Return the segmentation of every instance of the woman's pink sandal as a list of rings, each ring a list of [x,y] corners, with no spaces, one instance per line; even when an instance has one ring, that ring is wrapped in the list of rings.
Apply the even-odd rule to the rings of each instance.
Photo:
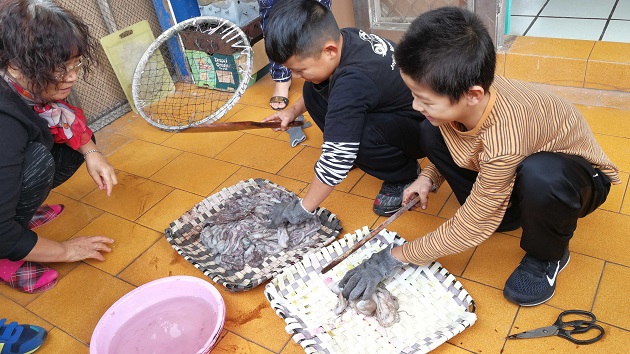
[[[29,222],[28,228],[32,230],[47,224],[53,220],[61,214],[65,208],[63,204],[56,204],[52,205],[44,204],[39,207],[33,217]]]
[[[0,259],[0,283],[4,283],[17,290],[28,293],[36,293],[46,291],[50,289],[56,285],[58,276],[59,275],[57,271],[49,267],[39,263],[21,260],[22,261],[11,261],[7,259]]]

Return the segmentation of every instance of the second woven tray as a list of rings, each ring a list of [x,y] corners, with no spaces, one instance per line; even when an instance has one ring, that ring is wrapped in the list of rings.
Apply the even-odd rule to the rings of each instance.
[[[382,328],[375,318],[357,314],[351,309],[340,315],[335,315],[333,311],[338,298],[330,291],[328,285],[341,279],[345,273],[391,243],[399,245],[405,241],[395,233],[384,230],[378,235],[326,274],[319,273],[323,267],[369,233],[366,227],[352,234],[347,234],[341,239],[318,251],[311,252],[300,262],[286,269],[266,285],[265,294],[277,314],[285,320],[287,333],[293,334],[294,341],[302,346],[307,353],[426,353],[472,325],[476,320],[474,302],[460,283],[436,261],[428,267],[404,266],[389,280],[385,281],[386,288],[399,300],[400,321],[389,328]]]
[[[216,263],[213,256],[209,256],[207,249],[200,239],[200,233],[206,219],[222,210],[224,203],[235,196],[249,193],[265,184],[289,192],[284,188],[267,180],[257,179],[250,179],[236,184],[208,197],[196,205],[177,220],[172,223],[165,231],[166,238],[173,248],[188,261],[217,283],[221,284],[229,290],[234,292],[250,290],[271,278],[283,269],[301,260],[303,255],[310,251],[327,245],[335,239],[341,229],[340,223],[335,214],[323,208],[316,210],[322,224],[320,230],[313,237],[317,241],[311,246],[287,250],[275,255],[268,255],[260,266],[254,267],[247,265],[241,270],[229,270]]]

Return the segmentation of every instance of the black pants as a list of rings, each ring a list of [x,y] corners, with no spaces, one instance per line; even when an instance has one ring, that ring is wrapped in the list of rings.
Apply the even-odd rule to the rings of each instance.
[[[521,247],[530,255],[543,260],[557,260],[561,259],[576,228],[578,219],[591,213],[605,201],[610,189],[610,180],[600,171],[592,167],[590,163],[581,157],[559,153],[539,152],[528,157],[517,166],[515,186],[511,196],[510,204],[498,231],[522,227]],[[453,160],[438,128],[425,121],[422,125],[422,142],[428,158],[439,170],[451,187],[460,204],[464,203],[470,192],[477,176],[477,172],[458,167]]]
[[[74,150],[65,144],[54,144],[53,148],[49,152],[41,143],[31,142],[26,148],[23,166],[23,177],[20,196],[16,212],[15,221],[27,229],[29,222],[37,210],[43,203],[52,189],[62,184],[72,176],[84,162],[84,158],[82,154]]]
[[[358,154],[354,164],[368,174],[384,181],[395,183],[405,183],[414,181],[418,175],[418,159],[425,157],[419,137],[422,120],[399,115],[392,113],[368,113],[366,119],[361,138]],[[306,82],[303,89],[303,97],[308,112],[317,126],[324,132],[325,119],[328,108],[328,103],[314,88],[312,83]]]

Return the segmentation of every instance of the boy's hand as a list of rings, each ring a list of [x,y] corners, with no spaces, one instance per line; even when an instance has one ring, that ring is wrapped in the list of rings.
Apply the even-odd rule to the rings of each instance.
[[[315,213],[307,211],[302,205],[301,200],[296,200],[289,202],[283,202],[274,205],[270,213],[268,228],[276,228],[286,222],[293,224],[298,224],[315,217]]]
[[[289,129],[288,124],[296,119],[300,114],[295,115],[292,109],[286,109],[285,110],[277,112],[266,118],[261,121],[264,122],[281,122],[281,128],[274,128],[273,131],[285,131]]]
[[[404,263],[392,256],[392,244],[379,252],[372,254],[370,258],[366,260],[353,269],[346,273],[339,283],[339,285],[342,289],[342,295],[347,299],[353,301],[359,299],[368,300],[375,291],[378,284],[383,280],[394,274],[395,270],[403,265]]]
[[[419,204],[420,208],[424,210],[428,207],[428,196],[430,192],[433,188],[433,182],[427,177],[423,176],[419,176],[417,180],[407,187],[403,192],[403,199],[402,204],[404,205],[408,203],[417,195],[421,196]],[[417,206],[413,207],[416,208]]]

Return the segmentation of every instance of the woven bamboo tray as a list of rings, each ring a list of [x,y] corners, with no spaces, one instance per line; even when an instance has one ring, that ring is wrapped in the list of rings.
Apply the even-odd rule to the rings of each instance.
[[[189,262],[217,283],[225,286],[228,290],[236,292],[249,290],[272,278],[283,269],[301,260],[304,254],[314,249],[318,249],[332,242],[337,236],[341,229],[340,223],[335,214],[323,208],[316,210],[323,227],[313,236],[317,241],[312,246],[289,250],[273,255],[268,255],[259,267],[252,267],[246,264],[244,269],[238,271],[224,269],[221,265],[214,262],[214,257],[209,255],[205,246],[200,238],[200,233],[206,219],[222,210],[226,201],[237,195],[250,193],[265,184],[278,188],[286,192],[291,193],[284,188],[267,180],[257,179],[250,179],[236,184],[208,197],[196,205],[177,220],[171,223],[165,231],[166,238],[173,248]]]
[[[305,256],[303,260],[286,269],[266,285],[265,294],[273,309],[286,323],[286,331],[293,335],[293,340],[302,346],[307,353],[427,353],[472,325],[476,320],[474,302],[462,285],[437,262],[425,267],[405,266],[390,279],[385,281],[386,287],[399,300],[400,321],[389,328],[382,328],[375,318],[357,314],[348,308],[342,315],[335,315],[333,311],[338,299],[329,289],[328,285],[341,279],[347,271],[355,267],[372,254],[386,247],[391,243],[399,245],[405,242],[398,234],[385,230],[326,274],[319,273],[323,267],[369,233],[366,227],[352,234],[347,234],[341,239],[318,251],[314,251]]]

